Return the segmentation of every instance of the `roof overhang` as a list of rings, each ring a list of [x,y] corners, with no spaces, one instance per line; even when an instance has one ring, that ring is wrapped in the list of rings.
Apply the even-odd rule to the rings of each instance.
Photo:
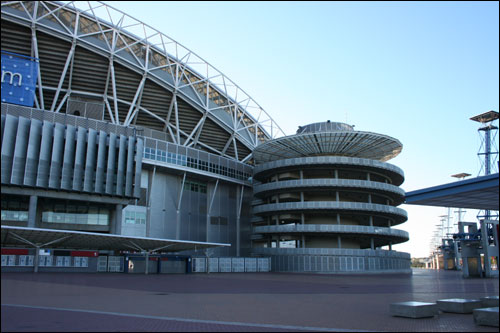
[[[308,132],[279,138],[265,142],[254,149],[253,156],[257,164],[284,159],[314,156],[341,156],[363,158],[382,161],[386,161],[398,155],[402,149],[401,141],[385,135],[369,132],[349,130],[336,130],[334,131],[328,131]]]
[[[446,207],[463,208],[486,210],[499,210],[499,173],[483,176],[422,189],[406,193],[406,204]]]
[[[216,247],[226,247],[232,244],[188,241],[140,237],[125,236],[112,234],[107,234],[66,230],[60,230],[9,226],[1,225],[1,247],[48,247],[53,248],[99,250],[109,250],[122,251],[129,250],[144,252],[160,251],[167,252],[175,252],[191,250],[201,250]]]

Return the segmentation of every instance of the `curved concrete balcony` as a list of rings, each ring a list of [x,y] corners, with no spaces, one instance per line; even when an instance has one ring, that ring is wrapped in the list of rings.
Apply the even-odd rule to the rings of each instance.
[[[403,170],[396,166],[389,163],[379,161],[370,159],[340,156],[316,156],[314,157],[307,157],[293,158],[269,162],[258,165],[254,168],[254,178],[259,179],[273,173],[281,172],[286,169],[300,167],[306,168],[313,167],[330,167],[332,166],[347,167],[354,169],[372,170],[375,172],[386,174],[393,180],[393,184],[397,186],[401,185],[404,180],[404,174]]]
[[[369,193],[380,193],[388,195],[393,198],[395,202],[400,203],[404,202],[405,191],[399,187],[389,184],[379,182],[371,181],[348,179],[313,179],[291,180],[279,181],[256,185],[254,187],[254,196],[263,197],[277,193],[296,191],[324,189],[350,189],[363,190]]]
[[[272,234],[317,233],[325,234],[329,233],[334,234],[350,234],[376,236],[393,238],[395,243],[399,243],[406,242],[409,238],[408,232],[401,230],[383,227],[360,226],[356,225],[337,225],[302,224],[298,225],[281,225],[263,226],[253,227],[253,233],[256,234],[272,233]]]
[[[365,214],[383,216],[393,219],[395,224],[404,223],[407,219],[407,214],[405,210],[387,205],[352,202],[311,201],[309,202],[292,202],[268,204],[253,207],[253,213],[257,215],[266,215],[281,212],[293,213],[297,212],[320,211],[339,211],[348,212],[354,214]]]
[[[370,257],[395,258],[407,259],[410,260],[411,256],[409,253],[386,250],[357,249],[320,248],[273,248],[255,247],[251,249],[253,254],[266,255],[315,255],[313,256],[322,255],[345,256]]]

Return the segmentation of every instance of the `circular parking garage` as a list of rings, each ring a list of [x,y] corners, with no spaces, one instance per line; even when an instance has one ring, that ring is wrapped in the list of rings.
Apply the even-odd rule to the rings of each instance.
[[[410,255],[392,250],[392,245],[408,241],[409,237],[407,232],[393,228],[407,220],[407,212],[397,206],[404,202],[405,193],[399,186],[404,182],[404,174],[401,169],[384,161],[397,156],[403,147],[397,139],[375,133],[354,131],[353,127],[342,123],[325,122],[300,127],[296,135],[279,138],[258,146],[253,154],[257,165],[254,169],[253,231],[252,236],[253,254],[271,255],[274,270],[294,272],[402,272],[409,272]]]

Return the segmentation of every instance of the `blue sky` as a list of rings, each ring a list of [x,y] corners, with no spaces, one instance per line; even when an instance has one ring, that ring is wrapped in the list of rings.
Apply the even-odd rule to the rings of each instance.
[[[356,130],[375,132],[395,137],[403,143],[403,153],[389,162],[403,168],[406,179],[402,188],[408,191],[455,181],[450,175],[465,171],[477,177],[480,166],[477,155],[480,145],[478,124],[468,118],[499,107],[499,2],[213,2],[107,1],[110,5],[148,24],[190,49],[230,78],[263,107],[288,135],[294,134],[299,125],[328,120],[354,124]],[[409,221],[396,228],[410,232],[410,242],[393,247],[419,257],[428,255],[431,235],[446,209],[403,205],[409,216]],[[477,212],[468,210],[465,220],[474,221]]]

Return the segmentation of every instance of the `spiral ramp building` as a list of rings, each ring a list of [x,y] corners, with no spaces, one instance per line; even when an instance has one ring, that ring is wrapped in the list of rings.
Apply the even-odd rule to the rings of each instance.
[[[402,202],[404,194],[398,187],[403,181],[403,171],[383,161],[395,155],[402,148],[398,141],[383,136],[353,131],[348,125],[336,124],[339,128],[319,131],[309,125],[301,129],[305,133],[287,137],[265,110],[234,82],[193,52],[161,32],[102,2],[4,1],[1,8],[2,82],[2,176],[2,226],[93,232],[114,235],[232,245],[215,249],[211,256],[264,256],[273,258],[273,271],[394,271],[409,268],[409,255],[377,248],[408,240],[407,234],[390,228],[407,220],[404,211],[394,207]],[[4,60],[30,67],[31,72],[22,74],[14,67],[4,69]],[[289,139],[312,136],[325,142],[300,141],[290,144]],[[280,247],[280,240],[296,240],[294,249]],[[22,86],[23,94],[3,95]]]
[[[269,141],[257,147],[254,151],[256,165],[254,169],[253,250],[255,254],[272,256],[272,266],[275,271],[295,272],[409,272],[410,254],[393,251],[391,245],[408,241],[408,232],[391,228],[406,221],[406,211],[396,207],[404,201],[404,191],[399,187],[404,179],[403,170],[384,161],[398,155],[402,148],[399,141],[388,136],[366,132],[354,131],[353,127],[342,123],[326,122],[300,127],[297,134]],[[389,250],[381,250],[382,246],[388,246]]]

